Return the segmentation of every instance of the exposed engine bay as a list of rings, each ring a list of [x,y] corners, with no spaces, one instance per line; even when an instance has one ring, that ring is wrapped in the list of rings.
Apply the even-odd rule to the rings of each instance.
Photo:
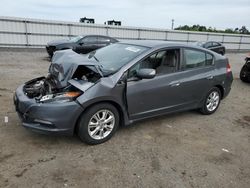
[[[40,102],[47,101],[56,97],[67,94],[76,96],[80,96],[76,94],[80,93],[80,89],[75,87],[67,81],[71,80],[80,81],[82,85],[86,83],[89,87],[98,81],[102,77],[95,65],[91,62],[83,63],[79,63],[80,59],[82,61],[86,60],[78,57],[78,62],[67,62],[74,56],[80,56],[72,51],[67,53],[59,53],[55,55],[53,59],[49,69],[49,73],[47,77],[42,77],[36,78],[25,83],[24,89],[24,93],[30,98],[34,98]]]
[[[73,89],[74,90],[72,85],[69,84],[65,85],[61,85],[61,87],[57,87],[58,85],[53,75],[50,74],[46,77],[40,77],[29,81],[25,83],[24,90],[24,91],[29,98],[35,98],[39,99],[43,96],[45,95],[58,93],[68,91]],[[84,81],[94,83],[100,79],[100,75],[91,70],[86,67],[80,65],[73,75],[71,79]]]

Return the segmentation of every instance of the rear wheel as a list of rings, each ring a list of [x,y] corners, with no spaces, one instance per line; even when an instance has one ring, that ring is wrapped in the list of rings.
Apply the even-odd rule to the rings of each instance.
[[[116,131],[119,125],[119,114],[116,108],[112,105],[108,103],[102,103],[95,105],[90,108],[85,112],[82,115],[80,119],[78,127],[79,127],[78,132],[78,134],[81,140],[88,144],[89,144],[93,145],[102,143],[110,139]]]
[[[213,87],[208,93],[206,96],[205,100],[204,100],[202,108],[200,110],[202,114],[209,115],[215,112],[219,106],[221,99],[221,94],[220,90],[216,87]]]

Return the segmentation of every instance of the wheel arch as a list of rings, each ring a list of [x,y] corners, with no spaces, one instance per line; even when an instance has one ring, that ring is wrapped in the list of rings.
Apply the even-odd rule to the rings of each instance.
[[[108,103],[112,105],[118,110],[119,116],[119,126],[124,126],[125,122],[124,113],[125,113],[122,109],[121,105],[114,101],[110,100],[105,100],[96,102],[90,104],[85,108],[84,109],[77,119],[77,120],[74,126],[74,133],[77,133],[78,129],[79,122],[81,117],[84,112],[92,107],[92,106],[103,103]]]
[[[221,99],[225,98],[224,97],[224,91],[225,93],[223,86],[219,85],[215,85],[214,87],[216,87],[220,90],[221,94]]]

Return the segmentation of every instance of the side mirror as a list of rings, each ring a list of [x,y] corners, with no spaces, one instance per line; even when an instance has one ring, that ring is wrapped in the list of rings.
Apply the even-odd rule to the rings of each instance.
[[[79,45],[83,45],[84,43],[85,42],[80,42]]]
[[[141,79],[151,79],[155,77],[156,73],[155,69],[143,68],[144,69],[139,69],[136,74],[137,77]]]

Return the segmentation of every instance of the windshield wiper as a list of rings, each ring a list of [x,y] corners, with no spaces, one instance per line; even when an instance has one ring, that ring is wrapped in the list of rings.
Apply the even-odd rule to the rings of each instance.
[[[101,68],[102,65],[97,65],[95,66],[99,74],[103,77],[104,76],[103,72]]]
[[[93,55],[94,59],[98,62],[100,61],[95,57],[97,56]]]

